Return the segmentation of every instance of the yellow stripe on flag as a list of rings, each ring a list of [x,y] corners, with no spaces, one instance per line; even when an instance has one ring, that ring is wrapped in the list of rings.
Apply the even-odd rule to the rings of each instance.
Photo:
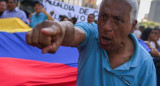
[[[17,32],[26,32],[32,30],[32,28],[21,20],[22,19],[16,18],[4,18],[0,19],[0,31],[8,32],[12,33]]]

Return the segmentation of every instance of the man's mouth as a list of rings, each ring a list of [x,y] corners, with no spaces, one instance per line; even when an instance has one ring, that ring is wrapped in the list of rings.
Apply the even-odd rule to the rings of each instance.
[[[102,36],[100,40],[102,44],[103,45],[107,46],[107,45],[111,44],[111,39],[107,37]]]
[[[112,40],[106,37],[102,37],[104,41],[107,41],[105,42]]]

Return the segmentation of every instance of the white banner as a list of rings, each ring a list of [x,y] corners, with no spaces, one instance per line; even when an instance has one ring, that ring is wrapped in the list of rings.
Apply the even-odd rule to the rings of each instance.
[[[65,15],[66,16],[70,19],[70,18],[75,17],[78,19],[77,22],[85,22],[83,21],[87,22],[87,18],[89,14],[94,14],[95,16],[95,20],[99,19],[98,18],[98,11],[99,10],[90,8],[82,7],[81,7],[73,5],[68,4],[54,0],[43,0],[43,3],[45,8],[48,13],[51,13],[49,12],[54,11],[54,15],[52,16],[54,19],[55,20],[59,20],[59,16],[61,15]]]

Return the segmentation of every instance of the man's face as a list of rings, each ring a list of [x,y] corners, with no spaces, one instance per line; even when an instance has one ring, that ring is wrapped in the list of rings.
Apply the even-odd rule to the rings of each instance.
[[[8,0],[8,7],[9,11],[13,11],[16,7],[16,3],[12,0]]]
[[[6,4],[3,0],[1,3],[0,1],[0,12],[4,12],[6,9]]]
[[[41,12],[43,8],[41,4],[37,3],[34,8],[36,13],[40,13]]]
[[[106,51],[113,50],[115,50],[121,47],[119,46],[124,42],[125,42],[126,38],[127,40],[128,38],[129,33],[133,31],[133,26],[135,26],[130,23],[130,6],[124,3],[123,3],[119,0],[116,1],[110,0],[106,1],[104,1],[104,4],[103,2],[101,9],[100,7],[100,11],[98,21],[99,38],[101,45]]]
[[[88,23],[90,23],[94,22],[94,16],[93,15],[89,15],[88,18]]]

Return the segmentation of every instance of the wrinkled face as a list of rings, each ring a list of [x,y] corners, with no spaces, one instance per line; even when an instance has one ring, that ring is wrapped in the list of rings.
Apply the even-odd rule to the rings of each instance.
[[[151,41],[158,41],[159,37],[159,30],[152,30],[150,34],[149,33],[149,37],[148,40]]]
[[[88,18],[88,23],[90,23],[94,22],[94,16],[93,15],[89,15]]]
[[[101,8],[100,9],[99,17],[98,19],[98,23],[99,37],[100,43],[103,49],[107,50],[106,51],[111,50],[115,50],[122,44],[120,43],[125,43],[126,39],[128,39],[128,37],[129,33],[133,31],[133,26],[130,22],[130,9],[131,9],[129,5],[120,1],[120,0],[115,1],[111,0],[106,0],[108,1],[104,1],[104,3],[103,3]]]
[[[43,8],[41,4],[37,3],[34,8],[36,13],[40,13],[41,12]]]
[[[0,12],[4,12],[6,9],[6,3],[2,1],[1,3],[0,1]]]
[[[12,0],[8,0],[8,7],[9,11],[13,11],[16,7],[16,3]]]

